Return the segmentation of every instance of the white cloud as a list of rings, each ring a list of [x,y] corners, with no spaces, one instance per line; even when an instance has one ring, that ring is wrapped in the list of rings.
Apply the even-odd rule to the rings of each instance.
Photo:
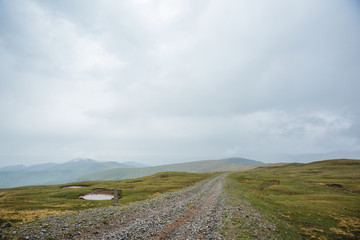
[[[360,22],[351,2],[327,1],[303,1],[299,2],[279,1],[198,1],[86,1],[66,2],[18,0],[0,2],[0,126],[1,137],[0,160],[7,158],[22,161],[29,155],[33,159],[54,155],[62,162],[75,155],[86,155],[115,160],[139,156],[144,160],[191,158],[237,155],[256,158],[271,153],[296,153],[338,150],[358,150],[359,137],[356,133],[359,123],[358,98]],[[20,144],[23,151],[19,153],[22,157],[13,157],[16,144]]]
[[[117,56],[112,54],[105,49],[95,36],[84,34],[82,29],[58,15],[52,15],[43,10],[38,4],[28,2],[20,6],[15,4],[11,5],[17,13],[25,8],[25,12],[20,19],[15,16],[10,16],[20,29],[16,33],[17,38],[27,40],[13,43],[13,37],[3,39],[4,45],[8,45],[8,48],[2,48],[8,58],[16,60],[8,61],[8,66],[3,77],[3,81],[10,86],[2,95],[3,113],[13,120],[6,123],[25,131],[44,132],[55,132],[66,129],[73,131],[77,128],[88,127],[94,121],[86,114],[90,112],[109,108],[113,105],[114,98],[109,85],[125,65]],[[30,53],[32,57],[23,56],[24,51],[16,51],[19,46]],[[23,65],[28,66],[23,70]],[[18,98],[13,94],[18,94]]]

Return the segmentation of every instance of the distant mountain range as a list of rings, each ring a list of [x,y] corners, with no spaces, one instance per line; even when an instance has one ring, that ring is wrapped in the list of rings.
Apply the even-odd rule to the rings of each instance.
[[[133,169],[119,167],[88,174],[82,176],[78,178],[74,179],[74,181],[101,180],[116,180],[132,178],[140,177],[149,175],[161,172],[169,171],[190,172],[196,173],[207,172],[237,171],[246,169],[248,167],[257,165],[264,164],[263,162],[241,158],[226,158],[228,159],[214,160],[208,160],[189,162],[173,164],[150,167],[142,168],[131,168]]]
[[[0,188],[5,188],[32,185],[37,185],[58,184],[78,181],[97,180],[116,180],[139,177],[165,171],[200,172],[231,171],[242,170],[247,167],[262,164],[262,162],[240,158],[231,158],[219,160],[209,160],[181,163],[150,167],[140,163],[132,162],[119,163],[117,162],[101,162],[86,158],[78,158],[62,164],[50,163],[41,164],[29,166],[19,165],[11,166],[0,168]]]
[[[86,158],[77,158],[65,163],[58,164],[54,163],[49,163],[33,165],[31,166],[17,165],[0,168],[0,187],[12,187],[30,185],[34,185],[53,184],[66,182],[74,178],[99,171],[117,167],[128,168],[135,168],[141,166],[146,166],[139,163],[131,162],[124,163],[112,162],[101,162]]]

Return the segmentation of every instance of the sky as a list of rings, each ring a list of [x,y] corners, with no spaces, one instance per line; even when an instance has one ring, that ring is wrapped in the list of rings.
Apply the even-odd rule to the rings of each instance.
[[[327,153],[335,151],[360,152],[360,3],[354,0],[307,0],[299,1],[277,0],[197,0],[136,0],[128,1],[106,0],[102,1],[88,0],[0,0],[0,166],[49,162],[64,162],[81,156],[104,161],[136,161],[152,165],[203,159],[216,159],[234,156],[266,161],[276,161],[272,156],[291,154]]]

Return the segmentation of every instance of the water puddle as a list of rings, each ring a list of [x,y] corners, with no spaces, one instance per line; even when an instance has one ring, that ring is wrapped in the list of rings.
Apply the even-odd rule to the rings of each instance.
[[[114,195],[112,194],[95,193],[94,193],[89,193],[79,197],[80,198],[87,200],[110,200],[114,198]]]

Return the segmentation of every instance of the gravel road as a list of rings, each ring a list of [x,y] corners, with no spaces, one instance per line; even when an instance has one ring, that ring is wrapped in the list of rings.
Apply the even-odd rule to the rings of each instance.
[[[221,203],[221,195],[222,183],[225,175],[221,175],[197,186],[186,190],[163,196],[158,199],[153,203],[141,205],[133,211],[129,211],[114,219],[105,223],[101,223],[89,228],[83,230],[74,237],[76,239],[168,239],[221,239],[218,226],[221,219],[221,214],[219,210]]]
[[[255,223],[264,223],[259,214],[255,214],[250,205],[238,213],[239,208],[231,206],[236,199],[229,201],[230,197],[223,193],[226,174],[222,174],[216,177],[179,191],[163,194],[151,199],[126,206],[93,209],[66,214],[52,216],[30,223],[20,225],[3,230],[0,234],[0,239],[154,239],[158,240],[163,239],[238,239],[231,228],[231,219],[225,217],[236,214],[249,221],[249,215]],[[262,234],[260,229],[254,239],[270,239]],[[225,232],[224,229],[231,229],[230,234]],[[266,224],[263,229],[269,229]]]

